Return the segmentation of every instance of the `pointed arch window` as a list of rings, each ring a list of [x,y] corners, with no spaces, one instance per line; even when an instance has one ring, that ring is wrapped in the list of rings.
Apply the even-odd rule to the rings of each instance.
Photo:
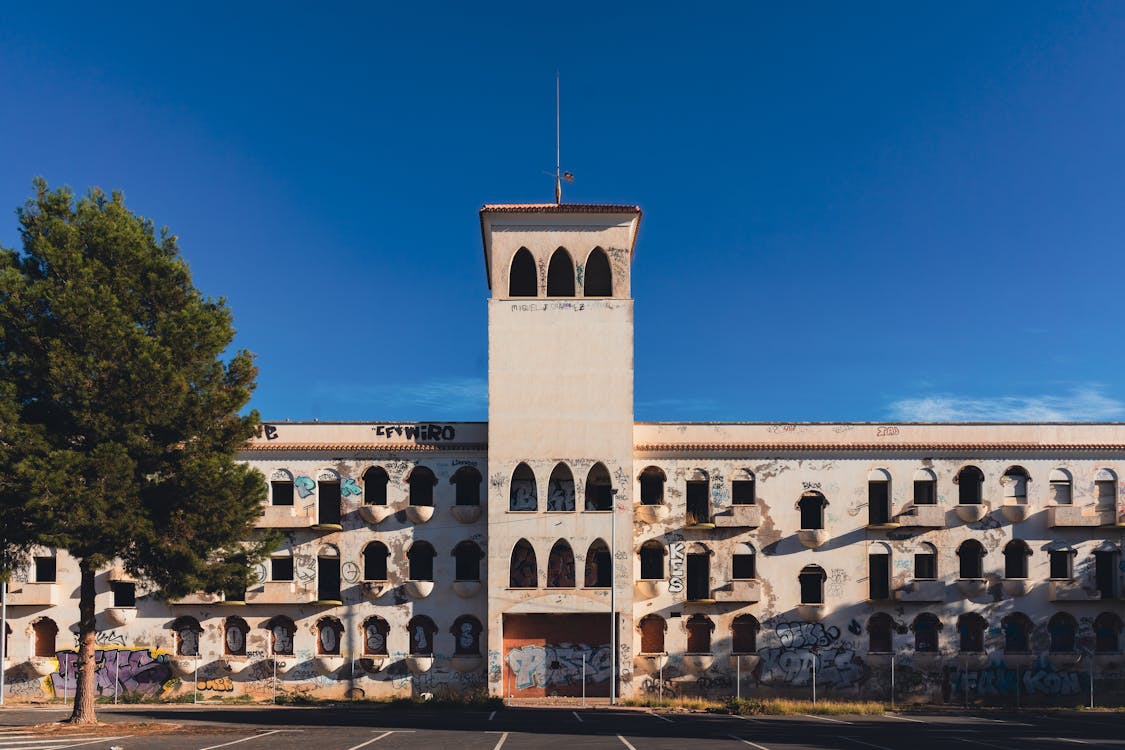
[[[606,588],[611,586],[612,561],[609,549],[605,541],[599,538],[592,542],[587,552],[585,563],[585,587]]]
[[[610,475],[605,465],[599,462],[592,466],[587,476],[585,491],[585,511],[608,511],[612,509],[612,485]]]
[[[520,463],[513,472],[510,488],[510,511],[528,512],[537,511],[537,492],[535,475],[529,466],[525,463]]]
[[[548,512],[575,511],[575,485],[572,473],[567,464],[560,462],[553,468],[549,481],[547,508]]]
[[[538,283],[536,265],[531,253],[525,248],[520,248],[513,258],[509,275],[509,297],[538,297]]]
[[[548,267],[547,280],[547,297],[575,297],[575,271],[573,261],[568,251],[560,247],[553,253]]]
[[[547,575],[547,588],[570,588],[575,587],[575,565],[573,551],[568,542],[560,539],[553,545],[549,555]]]
[[[609,297],[613,295],[612,273],[607,254],[599,247],[595,247],[588,256],[584,271],[584,297]]]
[[[527,540],[521,538],[513,548],[510,561],[510,573],[509,588],[536,588],[538,584],[537,563],[535,550]]]

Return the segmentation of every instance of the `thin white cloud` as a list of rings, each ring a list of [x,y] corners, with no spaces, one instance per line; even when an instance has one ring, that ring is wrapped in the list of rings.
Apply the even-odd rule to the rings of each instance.
[[[940,422],[964,422],[983,421],[1014,422],[1090,422],[1119,420],[1125,415],[1125,402],[1106,395],[1099,386],[1086,386],[1073,389],[1064,395],[969,397],[946,394],[933,395],[896,401],[888,406],[893,419],[900,421]]]
[[[445,419],[483,419],[487,413],[488,382],[481,378],[463,377],[459,378],[438,378],[407,384],[392,384],[376,386],[365,386],[341,384],[323,384],[317,387],[316,393],[319,397],[359,405],[371,405],[377,407],[383,416],[397,418],[427,418],[435,416]]]

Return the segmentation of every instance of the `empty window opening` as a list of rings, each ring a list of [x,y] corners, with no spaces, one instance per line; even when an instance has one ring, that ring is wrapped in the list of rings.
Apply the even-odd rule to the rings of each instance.
[[[937,503],[936,481],[936,477],[930,469],[921,469],[915,473],[913,484],[913,502],[917,505],[933,505]]]
[[[1095,494],[1097,501],[1097,510],[1101,511],[1112,510],[1116,509],[1117,493],[1117,479],[1115,473],[1108,469],[1102,469],[1097,472],[1095,483]]]
[[[1064,612],[1059,612],[1052,616],[1048,623],[1048,630],[1050,638],[1050,652],[1073,653],[1076,649],[1077,622],[1074,617]]]
[[[599,462],[594,464],[587,476],[585,491],[585,510],[590,511],[608,511],[612,509],[612,486],[609,473],[605,465]]]
[[[388,655],[387,638],[390,629],[387,621],[377,616],[372,616],[363,621],[363,654],[368,655]]]
[[[958,484],[958,503],[963,504],[980,505],[983,500],[983,486],[984,476],[980,469],[974,466],[966,466],[960,470],[954,481]]]
[[[801,530],[815,530],[824,528],[824,509],[827,503],[823,495],[818,492],[806,492],[800,499],[798,503],[800,514]]]
[[[411,472],[409,478],[409,502],[410,506],[427,507],[432,507],[434,500],[434,487],[437,483],[437,479],[431,470],[422,466],[417,466]]]
[[[136,606],[136,583],[129,581],[112,581],[110,584],[113,596],[113,607],[119,607],[128,608]]]
[[[341,594],[340,560],[337,553],[333,556],[318,555],[317,564],[317,574],[318,600],[325,601],[340,601]]]
[[[340,655],[344,630],[340,620],[334,617],[323,617],[317,623],[317,653],[321,655]]]
[[[916,652],[933,653],[939,651],[939,632],[942,626],[940,620],[934,615],[930,613],[922,613],[916,617],[912,624],[912,628],[914,635],[914,647]]]
[[[587,552],[585,563],[585,587],[607,588],[611,586],[612,560],[609,549],[605,541],[597,538],[590,546]]]
[[[959,558],[959,578],[964,579],[980,579],[984,577],[983,568],[983,563],[985,552],[980,542],[970,539],[962,543],[956,551]]]
[[[384,581],[388,579],[388,564],[389,550],[382,542],[374,541],[364,547],[362,555],[363,561],[364,581]]]
[[[1116,599],[1119,592],[1118,580],[1119,576],[1118,568],[1120,555],[1118,551],[1095,551],[1095,584],[1103,600]]]
[[[415,616],[408,622],[409,644],[409,651],[410,655],[427,656],[432,656],[434,651],[434,637],[437,631],[437,627],[429,617],[423,616]]]
[[[1053,550],[1049,551],[1049,578],[1059,580],[1070,580],[1073,576],[1073,566],[1074,550],[1064,549],[1062,550]]]
[[[732,505],[754,505],[756,502],[756,495],[755,480],[753,474],[749,472],[743,472],[742,478],[732,480]]]
[[[641,654],[665,654],[665,643],[666,621],[658,615],[648,614],[641,619],[638,626],[641,633]]]
[[[687,647],[687,654],[711,654],[711,636],[714,626],[710,619],[701,614],[694,614],[687,620],[686,627],[688,632]]]
[[[407,553],[409,570],[408,575],[410,580],[419,581],[434,581],[434,560],[436,553],[432,545],[425,541],[414,541]]]
[[[520,539],[513,548],[510,561],[510,573],[509,588],[534,588],[538,586],[537,562],[534,549],[527,540]]]
[[[661,580],[665,579],[664,564],[665,546],[658,541],[650,540],[642,545],[639,551],[640,561],[640,578],[644,580]]]
[[[712,599],[711,590],[709,564],[709,553],[690,553],[686,555],[687,600],[692,601],[700,601]]]
[[[339,481],[318,481],[318,523],[329,525],[339,525],[341,520],[341,487]]]
[[[385,506],[388,502],[387,489],[389,482],[389,477],[386,471],[380,467],[371,467],[365,471],[362,477],[363,485],[363,498],[365,504]]]
[[[453,476],[450,481],[455,485],[455,504],[459,506],[480,506],[482,477],[479,471],[472,467],[461,467]]]
[[[564,463],[558,463],[553,469],[549,479],[548,487],[547,510],[557,512],[567,512],[575,510],[575,485],[570,468]]]
[[[757,652],[757,637],[760,627],[758,621],[751,615],[741,615],[734,618],[731,625],[732,645],[732,654],[753,654]]]
[[[820,566],[814,565],[804,566],[799,575],[799,581],[802,604],[824,604],[824,585],[826,578],[826,573]]]
[[[1030,480],[1029,473],[1021,466],[1012,466],[1007,469],[1001,479],[1001,483],[1004,495],[1004,502],[1010,504],[1025,505],[1027,501],[1028,484]]]
[[[1119,637],[1123,626],[1121,618],[1114,613],[1104,612],[1095,617],[1093,625],[1096,653],[1117,653],[1119,649]]]
[[[537,498],[536,479],[530,467],[525,463],[520,463],[513,472],[510,490],[510,503],[509,510],[514,511],[537,511]]]
[[[1002,619],[1002,628],[1004,635],[1004,653],[1028,653],[1030,649],[1029,640],[1031,629],[1031,622],[1027,616],[1021,613],[1014,613]]]
[[[247,636],[249,632],[249,628],[244,619],[237,617],[227,617],[224,623],[224,654],[232,656],[246,656]]]
[[[480,581],[481,560],[483,556],[483,552],[477,544],[470,540],[464,540],[456,545],[452,553],[455,559],[455,581]]]
[[[223,597],[226,602],[240,602],[244,603],[246,598],[246,585],[231,584],[223,589]]]
[[[454,638],[454,654],[464,656],[481,656],[480,636],[483,628],[479,620],[469,615],[462,615],[455,620],[450,630]]]
[[[559,539],[553,546],[549,554],[547,577],[547,588],[570,588],[575,586],[575,565],[573,552],[571,546],[564,540]]]
[[[35,582],[46,583],[54,583],[57,579],[57,569],[56,556],[35,556],[33,559],[33,574]]]
[[[520,248],[513,258],[509,275],[509,297],[538,297],[538,283],[536,265],[531,253],[525,248]]]
[[[58,631],[58,627],[54,621],[48,618],[41,618],[33,623],[32,627],[34,639],[34,656],[39,657],[56,657],[56,642]]]
[[[272,505],[277,506],[294,506],[294,484],[292,480],[285,480],[281,481],[271,481],[271,497]]]
[[[200,656],[199,640],[203,630],[198,620],[189,616],[178,617],[173,623],[172,628],[175,639],[175,653],[179,656]]]
[[[294,559],[290,556],[270,557],[270,580],[281,582],[290,582],[294,580],[295,574]]]
[[[739,543],[735,548],[732,557],[732,572],[731,577],[735,580],[751,580],[757,578],[756,571],[756,556],[754,548],[746,543]]]
[[[914,578],[917,580],[932,580],[937,578],[937,557],[936,548],[932,545],[928,543],[922,543],[921,548],[914,556]]]
[[[666,477],[663,471],[657,467],[649,466],[642,471],[639,478],[641,505],[661,505],[664,500],[664,488]]]
[[[869,524],[876,525],[889,523],[891,516],[891,499],[889,479],[882,470],[875,470],[869,475],[868,488],[868,506]]]
[[[893,622],[889,614],[883,613],[877,613],[870,617],[867,624],[869,643],[868,652],[873,653],[889,653],[893,651]]]
[[[873,600],[885,600],[890,598],[890,556],[886,554],[869,554],[869,598]]]
[[[549,263],[547,278],[547,297],[575,297],[575,272],[573,262],[568,252],[562,248],[558,248],[553,254]]]
[[[1026,579],[1028,575],[1028,559],[1032,552],[1024,540],[1014,539],[1006,545],[1003,552],[1005,559],[1005,577],[1012,579]]]
[[[959,617],[957,623],[960,642],[959,646],[961,653],[980,653],[984,651],[984,634],[987,622],[979,615],[972,612]]]
[[[1070,505],[1073,501],[1072,486],[1073,488],[1072,478],[1069,472],[1063,469],[1056,469],[1051,472],[1049,477],[1050,495],[1050,502],[1057,505]]]
[[[710,523],[710,504],[709,481],[704,479],[702,480],[689,480],[686,484],[686,504],[687,516],[686,520],[687,526]]]
[[[584,297],[609,297],[613,295],[612,284],[612,273],[608,257],[601,248],[596,247],[587,258],[584,271]]]
[[[296,631],[296,626],[290,618],[283,616],[276,616],[267,622],[265,626],[270,633],[270,640],[271,654],[288,656],[294,654],[294,643]]]

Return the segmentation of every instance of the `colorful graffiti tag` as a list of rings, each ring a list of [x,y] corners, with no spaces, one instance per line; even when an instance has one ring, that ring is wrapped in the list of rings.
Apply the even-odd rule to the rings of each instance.
[[[506,660],[513,677],[515,688],[521,690],[533,687],[547,687],[557,685],[580,684],[583,678],[583,671],[588,682],[604,682],[610,678],[611,664],[611,654],[608,644],[595,647],[584,644],[565,644],[531,645],[513,648],[508,652]]]
[[[152,696],[159,695],[173,676],[167,661],[167,654],[146,649],[104,649],[95,652],[95,689],[98,695],[113,695],[116,687],[118,692]],[[73,697],[76,689],[78,654],[73,649],[56,653],[59,664],[58,670],[50,675],[50,682],[56,697]]]

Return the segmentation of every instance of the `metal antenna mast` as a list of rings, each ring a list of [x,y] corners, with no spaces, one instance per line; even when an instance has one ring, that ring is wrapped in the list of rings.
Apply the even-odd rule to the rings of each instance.
[[[562,181],[573,182],[574,178],[572,173],[561,171],[561,123],[560,90],[560,76],[558,71],[556,71],[556,160],[555,183],[555,196],[556,204],[561,205],[562,193]]]

